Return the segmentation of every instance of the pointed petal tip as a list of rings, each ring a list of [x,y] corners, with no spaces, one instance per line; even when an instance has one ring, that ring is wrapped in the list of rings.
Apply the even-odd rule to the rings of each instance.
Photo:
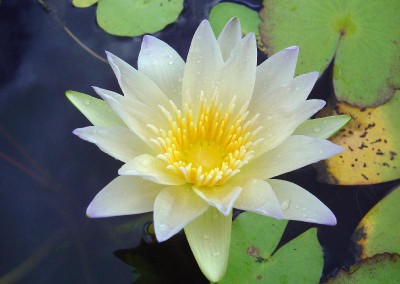
[[[286,50],[288,50],[299,51],[299,47],[297,46],[289,46],[291,47],[287,47]]]

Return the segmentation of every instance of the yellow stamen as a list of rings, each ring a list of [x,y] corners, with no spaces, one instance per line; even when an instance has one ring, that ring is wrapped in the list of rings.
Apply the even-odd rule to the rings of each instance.
[[[167,162],[167,168],[184,177],[188,183],[192,183],[198,187],[220,185],[239,172],[241,167],[248,163],[254,154],[253,148],[258,141],[253,141],[255,134],[259,129],[254,129],[254,125],[258,115],[249,120],[245,120],[249,114],[246,105],[233,117],[235,106],[235,97],[223,112],[222,104],[218,101],[218,95],[214,95],[209,103],[201,93],[198,112],[194,112],[193,107],[186,103],[181,112],[171,100],[171,112],[160,106],[161,110],[169,124],[169,129],[159,129],[152,125],[148,125],[155,133],[157,137],[151,140],[156,146],[158,153],[157,157]]]

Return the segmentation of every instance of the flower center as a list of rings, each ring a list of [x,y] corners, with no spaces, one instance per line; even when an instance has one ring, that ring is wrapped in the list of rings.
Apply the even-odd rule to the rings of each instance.
[[[175,104],[171,101],[171,112],[159,106],[169,123],[169,129],[159,129],[152,125],[148,125],[158,137],[149,140],[155,144],[158,152],[157,157],[168,163],[166,168],[184,177],[187,182],[199,186],[208,186],[221,185],[239,172],[241,167],[248,163],[254,154],[254,146],[259,141],[253,141],[256,133],[259,129],[254,129],[254,124],[258,116],[258,114],[251,119],[247,119],[249,113],[245,105],[237,114],[233,110],[235,106],[234,98],[225,110],[215,94],[210,103],[201,95],[199,105],[196,109],[187,103],[182,110],[178,110]]]

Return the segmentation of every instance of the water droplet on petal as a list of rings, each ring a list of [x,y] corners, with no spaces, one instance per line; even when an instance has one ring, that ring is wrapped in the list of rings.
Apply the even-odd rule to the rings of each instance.
[[[313,130],[314,132],[319,133],[321,130],[322,129],[318,127],[314,127]]]
[[[269,120],[272,120],[272,116],[267,116],[268,121]]]
[[[300,87],[296,87],[295,89],[296,91],[300,90]]]
[[[172,59],[171,61],[168,62],[171,66],[173,63]]]
[[[210,239],[210,236],[205,234],[204,236],[203,234],[203,238],[206,239]]]
[[[84,103],[86,105],[90,105],[90,101],[89,100],[85,100]]]
[[[219,218],[219,214],[218,213],[214,213],[212,217],[214,218],[212,219],[216,219],[215,220]]]
[[[164,231],[168,229],[168,226],[165,224],[160,224],[158,227],[160,231]]]
[[[299,205],[296,205],[295,208],[298,209],[299,209]]]
[[[303,214],[302,217],[305,218],[307,217],[307,214]]]
[[[220,256],[220,252],[215,252],[214,251],[213,256],[216,257]]]
[[[283,201],[281,205],[281,209],[284,210],[288,210],[290,207],[291,199],[287,199]]]
[[[307,210],[306,206],[305,208],[304,206],[302,209],[303,212]]]

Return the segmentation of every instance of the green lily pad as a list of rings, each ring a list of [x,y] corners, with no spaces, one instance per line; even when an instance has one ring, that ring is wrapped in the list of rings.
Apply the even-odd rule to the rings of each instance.
[[[326,283],[331,284],[339,284],[341,283],[346,284],[350,283],[354,284],[377,283],[398,283],[400,279],[400,256],[397,254],[380,254],[362,261],[362,262],[351,267],[348,271],[340,270],[335,277],[329,279]]]
[[[261,44],[261,40],[259,32],[259,25],[261,22],[257,12],[243,5],[232,3],[224,2],[213,6],[210,12],[209,17],[210,24],[213,30],[216,35],[220,34],[220,33],[226,24],[231,18],[236,17],[241,21],[242,34],[247,34],[253,32],[255,35],[258,43]]]
[[[74,91],[67,91],[66,94],[67,97],[70,101],[93,125],[98,126],[113,126],[124,125],[124,122],[117,116],[106,102],[100,99],[95,98],[86,94]]]
[[[323,260],[322,251],[317,239],[317,231],[315,228],[309,230],[287,243],[276,252],[272,254],[278,243],[287,224],[287,220],[278,220],[253,213],[245,212],[235,219],[232,226],[232,235],[230,253],[226,275],[220,283],[318,283],[320,278],[323,266]]]
[[[138,36],[147,33],[153,33],[159,31],[169,24],[175,21],[178,17],[183,8],[183,0],[134,0],[136,1],[128,0],[100,0],[97,9],[97,21],[100,27],[110,34],[121,36]]]
[[[72,4],[76,7],[79,8],[84,8],[89,7],[93,5],[99,1],[100,0],[72,0]]]
[[[396,89],[400,89],[400,16],[400,1],[396,0],[375,1],[369,0],[341,0],[331,1],[309,0],[265,0],[261,16],[263,20],[261,27],[261,35],[269,56],[288,46],[297,45],[301,48],[296,73],[301,74],[316,70],[322,73],[334,58],[333,83],[337,100],[363,107],[380,105],[392,97]]]
[[[383,105],[373,108],[360,108],[349,105],[345,103],[336,103],[328,107],[325,111],[326,115],[343,114],[351,115],[352,119],[347,126],[330,139],[332,142],[343,147],[345,151],[322,162],[318,177],[320,181],[333,184],[348,185],[375,184],[395,180],[400,178],[400,130],[399,132],[400,118],[399,112],[400,106],[400,91],[398,91],[391,100]]]
[[[398,223],[400,219],[400,212],[399,208],[400,200],[400,186],[399,186],[376,205],[366,214],[359,224],[352,238],[355,243],[356,243],[359,250],[359,258],[364,259],[379,253],[384,253],[384,252],[400,254],[400,236],[399,231],[394,228],[399,228]]]

